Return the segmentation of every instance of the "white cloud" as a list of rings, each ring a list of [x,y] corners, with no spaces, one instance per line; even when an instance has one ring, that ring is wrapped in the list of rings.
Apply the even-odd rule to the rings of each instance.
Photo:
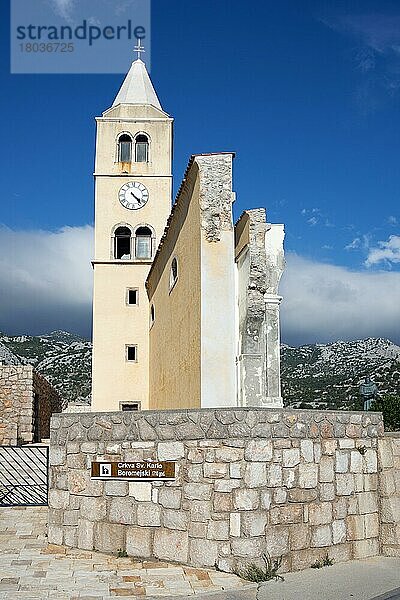
[[[392,263],[400,263],[400,235],[391,235],[387,241],[379,241],[377,247],[370,248],[368,256],[364,264],[369,267],[383,262],[386,266],[391,266]]]
[[[381,13],[360,14],[347,15],[324,22],[331,28],[350,33],[356,36],[362,40],[366,46],[379,53],[389,52],[391,51],[397,54],[400,52],[399,46],[400,42],[400,16]]]
[[[90,262],[92,258],[93,228],[89,226],[82,227],[65,227],[56,232],[42,231],[13,231],[5,227],[0,227],[0,329],[8,333],[38,333],[56,329],[66,329],[89,335],[91,323],[92,271]]]
[[[390,215],[387,220],[388,224],[394,226],[398,225],[398,220],[396,216],[392,215]]]
[[[62,18],[69,22],[71,21],[73,10],[74,12],[75,4],[76,0],[50,0],[50,3],[53,8],[54,12]]]
[[[306,343],[334,341],[340,339],[356,339],[368,337],[386,337],[400,343],[400,272],[354,272],[342,267],[312,261],[293,254],[288,254],[286,270],[282,279],[281,292],[283,296],[281,325],[283,341],[293,345]]]
[[[358,236],[357,238],[353,239],[353,241],[347,245],[345,246],[345,250],[347,250],[358,249],[361,245],[361,240]]]
[[[326,215],[325,216],[319,207],[315,207],[311,208],[301,208],[301,215],[306,218],[306,223],[312,227],[318,224],[323,225],[328,228],[335,227],[335,226]]]
[[[0,226],[0,330],[10,333],[42,333],[56,329],[62,329],[89,335],[91,324],[92,270],[90,262],[93,255],[93,227],[65,227],[56,232],[42,231],[14,231]],[[400,272],[352,272],[344,268],[313,261],[288,253],[286,271],[282,280],[281,291],[284,298],[282,305],[282,322],[283,340],[292,344],[343,339],[352,339],[370,336],[384,336],[400,343]]]

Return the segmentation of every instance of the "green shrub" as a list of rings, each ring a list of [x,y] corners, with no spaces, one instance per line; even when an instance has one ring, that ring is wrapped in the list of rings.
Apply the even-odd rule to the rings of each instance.
[[[316,560],[311,566],[311,568],[321,568],[325,566],[329,566],[333,565],[334,561],[333,559],[329,558],[329,556],[327,553],[326,555],[322,560],[320,559]]]
[[[400,431],[400,397],[393,395],[389,395],[387,396],[378,398],[371,404],[370,411],[378,411],[383,413],[384,422],[385,430],[390,431]]]
[[[243,569],[234,571],[234,573],[243,579],[257,583],[274,579],[283,581],[284,579],[278,572],[282,562],[282,556],[274,560],[270,556],[269,554],[263,554],[262,557],[265,564],[264,569],[253,563],[250,564]]]

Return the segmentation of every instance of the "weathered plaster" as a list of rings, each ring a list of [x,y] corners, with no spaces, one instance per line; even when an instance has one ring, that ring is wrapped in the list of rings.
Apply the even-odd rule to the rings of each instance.
[[[232,204],[236,196],[232,191],[232,154],[218,154],[220,155],[197,156],[195,160],[199,170],[199,193],[201,240],[201,398],[201,407],[226,406],[236,406],[235,339],[235,324],[236,320],[235,291],[234,240],[232,212]]]
[[[238,396],[239,404],[243,406],[282,406],[280,379],[280,339],[279,306],[281,298],[276,294],[284,266],[283,245],[283,226],[267,224],[265,209],[256,209],[244,212],[236,227],[236,259],[238,271],[238,302],[239,320],[238,379],[239,383]]]

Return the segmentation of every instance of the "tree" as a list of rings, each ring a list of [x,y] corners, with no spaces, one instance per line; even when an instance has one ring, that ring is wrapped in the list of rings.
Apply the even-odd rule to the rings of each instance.
[[[371,405],[370,410],[373,411],[378,411],[383,413],[384,422],[385,430],[390,431],[400,431],[400,397],[393,395],[388,395],[388,396],[376,398]]]

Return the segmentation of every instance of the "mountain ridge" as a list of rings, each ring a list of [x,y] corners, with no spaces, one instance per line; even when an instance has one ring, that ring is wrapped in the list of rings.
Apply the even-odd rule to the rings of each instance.
[[[281,344],[281,368],[282,390],[286,406],[306,408],[362,409],[362,402],[359,393],[359,385],[367,375],[374,379],[381,394],[400,394],[400,347],[387,338],[367,338],[362,340],[338,341],[325,344],[320,343],[308,344],[297,347]],[[46,334],[35,336],[22,335],[14,336],[0,333],[0,361],[15,365],[15,358],[23,364],[30,363],[48,379],[66,400],[90,403],[91,381],[91,357],[92,345],[90,341],[76,334],[61,330],[57,330]]]

